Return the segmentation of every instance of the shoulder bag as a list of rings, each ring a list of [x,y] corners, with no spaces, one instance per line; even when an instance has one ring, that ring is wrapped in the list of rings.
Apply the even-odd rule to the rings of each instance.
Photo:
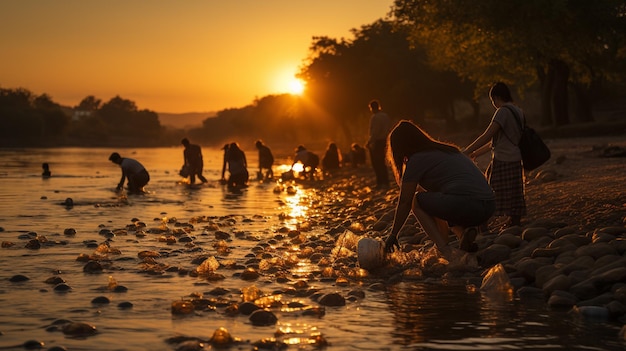
[[[522,122],[516,111],[511,106],[503,106],[510,110],[514,116],[521,131],[521,137],[519,141],[516,145],[519,147],[521,154],[523,167],[527,170],[533,170],[542,165],[550,159],[551,155],[550,149],[548,147],[534,129],[526,125],[525,118],[523,122]],[[514,143],[503,130],[504,135],[512,142]]]

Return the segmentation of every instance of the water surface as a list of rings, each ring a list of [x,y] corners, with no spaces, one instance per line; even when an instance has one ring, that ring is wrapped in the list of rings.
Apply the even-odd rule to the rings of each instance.
[[[13,247],[1,249],[0,322],[0,348],[24,349],[20,345],[29,340],[45,342],[45,348],[63,345],[69,350],[169,350],[177,347],[165,341],[178,335],[208,340],[217,328],[223,327],[243,342],[233,349],[252,349],[252,342],[274,337],[279,329],[291,336],[279,338],[290,344],[289,349],[315,349],[307,342],[320,333],[329,344],[328,350],[624,350],[625,344],[617,338],[621,325],[603,321],[582,321],[566,311],[548,309],[543,301],[487,297],[466,281],[435,279],[410,281],[371,290],[371,285],[385,279],[351,279],[348,286],[339,286],[333,280],[321,279],[316,266],[305,259],[291,269],[290,283],[282,283],[269,273],[254,281],[244,281],[239,276],[242,270],[219,268],[226,280],[212,281],[172,271],[157,275],[146,273],[137,254],[147,249],[165,254],[159,261],[178,268],[195,269],[194,258],[203,255],[244,263],[258,243],[273,237],[283,228],[295,229],[310,216],[321,216],[309,209],[316,195],[299,186],[296,193],[274,192],[275,184],[254,183],[240,194],[231,193],[220,184],[221,150],[205,150],[205,174],[210,183],[193,189],[179,183],[178,171],[182,162],[182,148],[120,149],[61,148],[57,149],[0,149],[0,240],[16,243]],[[229,299],[240,299],[240,289],[254,287],[269,295],[276,291],[283,291],[299,279],[324,292],[364,291],[366,297],[351,300],[344,306],[326,308],[324,317],[307,316],[287,311],[276,311],[278,323],[272,326],[253,326],[246,315],[230,316],[218,310],[183,317],[171,314],[171,304],[194,293],[205,295],[216,287],[229,289]],[[121,253],[112,257],[112,265],[101,274],[83,273],[84,263],[76,260],[79,255],[94,253],[93,243],[105,242],[101,229],[123,229],[137,220],[146,223],[148,228],[172,228],[175,223],[193,223],[194,250],[179,242],[171,244],[159,241],[160,234],[115,236],[109,243]],[[118,166],[107,160],[112,151],[137,159],[145,165],[151,176],[147,195],[123,198],[113,191],[121,174]],[[203,223],[193,222],[199,218],[217,218],[231,215],[232,225],[220,229],[231,234],[230,254],[220,256],[213,247],[218,241],[212,232],[202,229]],[[92,336],[73,338],[48,327],[59,318],[95,325],[98,332]],[[45,280],[56,275],[62,277],[72,289],[68,292],[56,292]],[[33,250],[25,248],[28,237],[45,236],[52,244]],[[300,301],[306,305],[318,306],[310,297],[282,295],[282,301]],[[111,278],[129,289],[126,293],[117,293],[106,289]],[[41,179],[42,162],[50,163],[52,178]],[[105,305],[92,304],[92,299],[107,296],[112,303]],[[7,280],[17,274],[27,276],[29,281],[14,283]],[[305,235],[323,235],[328,228],[316,227]],[[248,152],[249,164],[256,165],[256,154]],[[120,302],[131,302],[131,309],[117,308]],[[73,198],[73,208],[62,205],[66,198]],[[76,236],[64,235],[66,228],[76,229]]]

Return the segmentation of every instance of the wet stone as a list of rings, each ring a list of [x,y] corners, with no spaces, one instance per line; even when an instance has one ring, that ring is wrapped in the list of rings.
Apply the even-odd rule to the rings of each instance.
[[[321,296],[318,302],[322,305],[327,306],[345,306],[346,302],[345,298],[338,293],[328,293]]]
[[[246,315],[250,315],[254,312],[261,309],[261,307],[260,307],[255,304],[251,302],[243,302],[239,305],[238,309],[241,314]]]
[[[10,278],[9,279],[10,282],[22,282],[30,280],[27,276],[19,274],[17,275],[15,275]]]
[[[103,267],[102,266],[99,262],[93,261],[88,261],[83,268],[83,272],[88,273],[100,273],[103,271]]]
[[[44,342],[36,340],[28,340],[22,344],[23,348],[29,350],[36,350],[43,349],[45,344],[44,343]]]
[[[110,302],[109,298],[108,298],[104,296],[99,296],[91,300],[92,305],[93,304],[102,305],[109,304]]]
[[[55,284],[54,291],[59,292],[66,292],[71,290],[72,288],[68,285],[65,283],[61,283],[56,285]]]
[[[62,278],[58,276],[54,276],[45,280],[46,285],[47,284],[56,285],[61,283],[65,283],[65,280]]]
[[[41,243],[36,239],[32,239],[28,241],[25,246],[26,248],[35,250],[41,248]]]
[[[124,301],[126,302],[121,302],[116,306],[120,309],[129,309],[133,308],[134,305],[130,302]]]
[[[63,326],[62,331],[65,335],[80,336],[88,336],[96,334],[96,327],[87,323],[79,322],[72,322]]]
[[[251,313],[249,319],[253,325],[258,326],[267,326],[276,324],[278,320],[276,316],[270,311],[261,309],[255,311]]]

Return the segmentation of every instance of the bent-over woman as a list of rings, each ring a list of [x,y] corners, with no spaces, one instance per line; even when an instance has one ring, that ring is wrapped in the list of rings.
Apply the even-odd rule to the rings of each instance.
[[[448,235],[451,230],[460,240],[460,248],[468,252],[478,233],[476,227],[490,218],[495,208],[494,194],[483,174],[475,164],[454,145],[436,141],[411,121],[403,120],[398,123],[389,134],[387,140],[387,158],[400,189],[392,230],[385,243],[385,251],[390,252],[399,247],[397,236],[409,214],[413,213],[428,236],[436,245],[438,250],[448,259],[452,252],[448,244]]]

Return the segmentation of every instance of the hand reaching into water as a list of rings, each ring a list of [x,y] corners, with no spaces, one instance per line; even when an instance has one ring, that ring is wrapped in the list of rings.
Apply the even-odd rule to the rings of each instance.
[[[385,252],[390,253],[400,248],[400,246],[396,235],[390,234],[385,241]]]

